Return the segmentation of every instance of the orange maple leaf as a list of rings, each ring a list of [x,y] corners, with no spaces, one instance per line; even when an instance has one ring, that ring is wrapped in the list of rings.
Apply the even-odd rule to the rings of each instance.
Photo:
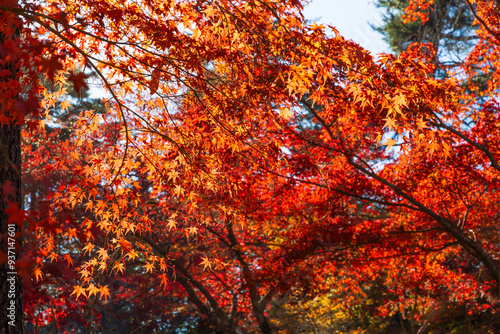
[[[128,253],[132,248],[132,243],[127,240],[123,238],[122,238],[117,241],[122,250],[122,252]]]
[[[104,297],[106,302],[107,300],[107,298],[110,297],[110,293],[108,287],[108,285],[104,285],[106,286],[101,286],[99,290],[100,296],[100,298]]]
[[[34,272],[35,273],[35,277],[37,282],[40,280],[42,280],[42,273],[41,268],[36,268]]]
[[[76,299],[78,299],[80,295],[87,297],[86,293],[86,289],[82,287],[77,285],[78,286],[74,286],[74,289],[71,295],[76,294]]]

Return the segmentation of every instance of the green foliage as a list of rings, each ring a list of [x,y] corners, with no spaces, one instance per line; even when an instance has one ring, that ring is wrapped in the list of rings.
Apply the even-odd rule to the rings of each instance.
[[[386,40],[394,52],[400,53],[406,49],[410,44],[415,42],[432,44],[436,49],[439,61],[443,65],[453,66],[460,62],[464,55],[476,44],[478,39],[475,33],[473,23],[474,18],[467,5],[464,1],[458,0],[436,0],[432,6],[428,9],[428,21],[422,24],[421,20],[410,22],[404,22],[404,10],[409,5],[409,0],[380,0],[375,4],[385,11],[382,26],[373,28],[384,35]]]

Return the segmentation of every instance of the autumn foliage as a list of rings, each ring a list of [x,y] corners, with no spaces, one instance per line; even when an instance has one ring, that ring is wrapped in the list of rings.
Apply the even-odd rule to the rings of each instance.
[[[424,329],[435,321],[443,305],[451,305],[470,317],[492,316],[498,312],[500,270],[499,195],[500,121],[498,94],[500,75],[500,9],[497,2],[467,2],[477,22],[478,42],[458,70],[436,77],[438,63],[432,46],[413,44],[399,55],[382,54],[375,57],[354,42],[346,40],[332,27],[305,24],[300,1],[168,1],[48,0],[43,2],[3,0],[0,5],[2,35],[10,37],[1,46],[2,62],[11,62],[17,69],[0,75],[18,77],[1,81],[0,124],[19,123],[22,127],[24,209],[9,211],[23,221],[24,252],[19,264],[24,282],[25,323],[29,331],[52,326],[62,332],[85,327],[96,333],[111,329],[165,332],[177,328],[235,333],[244,332],[300,332],[299,320],[307,315],[334,326],[358,316],[385,319],[398,316],[398,322]],[[432,1],[410,1],[406,20],[423,20]],[[89,105],[84,93],[89,89],[103,97],[101,102]],[[345,331],[361,325],[343,325]]]

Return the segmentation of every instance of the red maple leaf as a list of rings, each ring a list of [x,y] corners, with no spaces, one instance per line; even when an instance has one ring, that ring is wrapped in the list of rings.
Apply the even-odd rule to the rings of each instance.
[[[80,73],[71,73],[69,77],[68,76],[68,81],[72,82],[75,90],[76,92],[80,92],[83,87],[83,89],[87,89],[89,88],[86,82],[85,81],[89,76],[82,72],[78,72]]]
[[[20,227],[25,217],[25,211],[18,208],[18,207],[17,203],[8,201],[8,205],[6,209],[5,208],[5,213],[9,216],[8,221],[8,223],[11,223],[16,222]]]
[[[42,58],[38,61],[39,69],[40,71],[45,72],[46,72],[50,81],[53,82],[54,80],[54,76],[56,71],[64,69],[60,61],[61,56],[56,56],[49,59]]]

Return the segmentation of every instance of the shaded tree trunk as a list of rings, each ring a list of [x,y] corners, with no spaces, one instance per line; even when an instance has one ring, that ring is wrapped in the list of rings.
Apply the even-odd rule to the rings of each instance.
[[[19,222],[13,221],[14,215],[18,216],[15,208],[23,210],[21,187],[21,127],[13,119],[13,108],[7,108],[8,103],[4,100],[0,112],[11,120],[6,124],[0,125],[0,185],[1,189],[0,202],[0,293],[0,333],[5,334],[23,333],[22,320],[22,281],[16,265],[22,250],[22,243],[20,235],[21,228]],[[11,95],[9,81],[16,80],[16,73],[15,58],[10,54],[11,60],[6,61],[7,53],[3,47],[0,51],[1,61],[0,70],[8,74],[0,77],[0,95],[8,99]],[[20,37],[17,29],[11,37],[0,33],[0,47],[8,39],[15,39]],[[0,18],[5,22],[5,12],[0,11]],[[14,95],[15,99],[19,97],[18,93]],[[9,208],[9,212],[4,211]]]

